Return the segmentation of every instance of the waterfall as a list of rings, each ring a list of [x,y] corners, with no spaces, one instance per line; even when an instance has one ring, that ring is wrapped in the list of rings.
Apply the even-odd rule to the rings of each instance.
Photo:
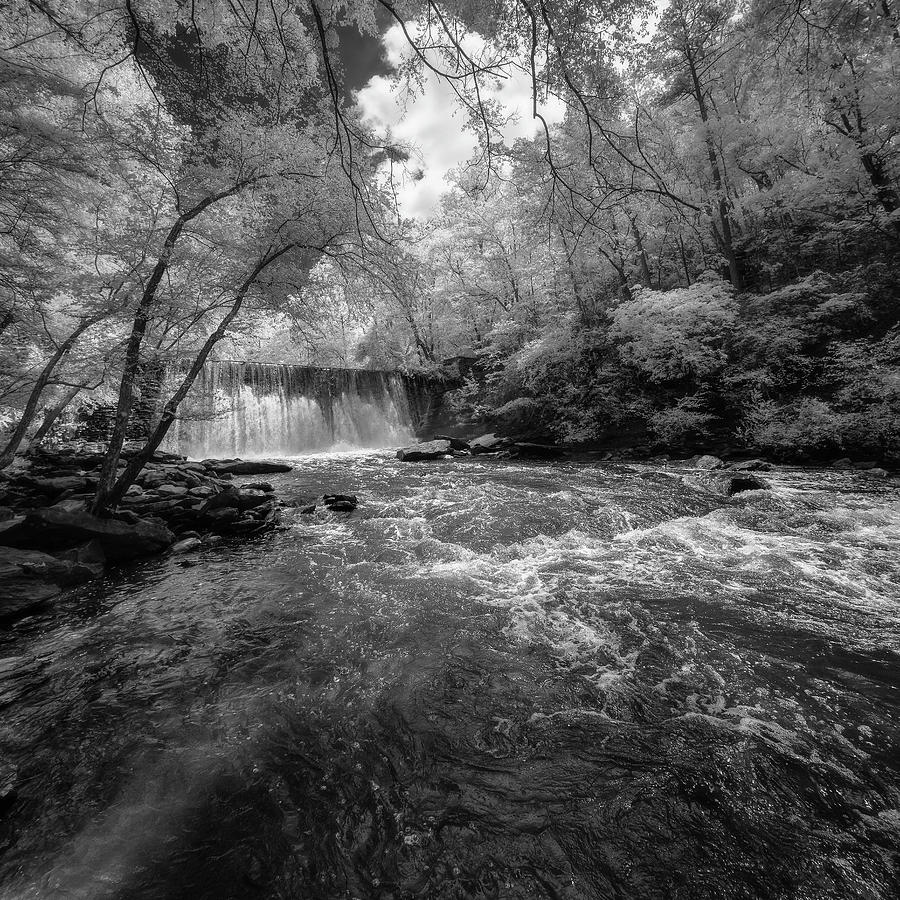
[[[220,457],[289,456],[319,451],[397,446],[412,440],[413,410],[405,376],[391,372],[238,362],[207,363],[179,411],[179,417],[170,433],[169,448],[195,458]]]

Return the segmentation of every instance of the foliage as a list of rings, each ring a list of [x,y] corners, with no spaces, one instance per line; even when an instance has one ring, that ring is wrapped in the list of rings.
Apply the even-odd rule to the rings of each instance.
[[[438,210],[426,221],[403,220],[387,173],[409,153],[362,123],[345,93],[340,46],[342,28],[375,36],[381,4],[368,0],[263,5],[249,18],[231,4],[53,0],[13,3],[0,28],[0,397],[10,424],[76,388],[114,398],[126,419],[141,369],[174,359],[269,353],[275,359],[439,372],[443,358],[477,357],[478,373],[451,396],[451,406],[469,421],[548,430],[572,442],[627,440],[677,446],[734,443],[779,453],[898,452],[897,288],[900,272],[900,26],[891,4],[764,0],[672,0],[658,16],[646,0],[560,4],[541,0],[391,4],[411,47],[396,76],[415,88],[426,69],[452,86],[480,140],[476,156],[456,174]],[[505,145],[502,110],[483,90],[511,71],[531,80],[537,115],[548,97],[567,111],[557,127],[539,119],[537,137]]]

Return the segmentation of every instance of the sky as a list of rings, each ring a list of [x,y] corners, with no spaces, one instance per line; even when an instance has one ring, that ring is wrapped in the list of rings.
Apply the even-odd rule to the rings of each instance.
[[[404,216],[426,218],[436,209],[441,195],[448,187],[447,174],[473,157],[477,147],[477,136],[468,126],[468,117],[448,84],[431,72],[426,73],[423,89],[413,96],[407,96],[405,89],[391,78],[391,74],[410,51],[399,24],[386,29],[381,38],[382,56],[376,72],[357,91],[356,98],[366,122],[382,133],[389,131],[394,139],[414,148],[413,158],[406,164],[410,174],[399,183],[398,201]],[[498,101],[513,118],[503,130],[504,139],[509,144],[521,137],[533,137],[541,126],[532,116],[531,81],[526,73],[512,72],[496,88],[487,92],[488,97]],[[563,104],[553,99],[540,109],[550,125],[563,120]],[[419,180],[410,175],[421,172]]]

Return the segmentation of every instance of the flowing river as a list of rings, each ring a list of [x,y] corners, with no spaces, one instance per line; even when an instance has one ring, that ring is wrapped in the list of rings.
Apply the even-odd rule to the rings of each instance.
[[[360,495],[357,513],[306,516],[287,510],[285,530],[189,555],[152,560],[66,594],[54,608],[0,633],[0,896],[4,898],[301,898],[307,900],[550,898],[878,900],[900,894],[900,488],[865,474],[798,470],[771,473],[772,490],[723,498],[685,467],[568,462],[550,465],[468,460],[403,465],[386,454],[309,457],[292,474],[271,478],[284,499],[299,503],[327,490]]]

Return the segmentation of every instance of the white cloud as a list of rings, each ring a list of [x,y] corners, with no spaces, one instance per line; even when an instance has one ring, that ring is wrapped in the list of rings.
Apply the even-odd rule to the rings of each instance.
[[[380,132],[389,131],[394,139],[415,148],[415,155],[407,167],[412,173],[419,169],[423,176],[418,181],[407,175],[398,188],[398,198],[404,215],[426,217],[434,210],[441,195],[448,187],[447,174],[472,157],[477,149],[477,137],[468,126],[468,115],[445,80],[429,71],[425,74],[422,90],[410,96],[389,78],[374,76],[356,95],[365,120]],[[513,118],[503,129],[503,137],[508,144],[518,138],[534,136],[542,126],[532,115],[531,81],[525,72],[511,71],[506,79],[483,93],[488,99],[497,100]],[[395,24],[383,36],[387,59],[396,69],[411,52],[400,26]],[[550,124],[563,120],[563,104],[552,100],[541,107],[541,111]],[[472,34],[466,42],[474,50],[482,40]]]

